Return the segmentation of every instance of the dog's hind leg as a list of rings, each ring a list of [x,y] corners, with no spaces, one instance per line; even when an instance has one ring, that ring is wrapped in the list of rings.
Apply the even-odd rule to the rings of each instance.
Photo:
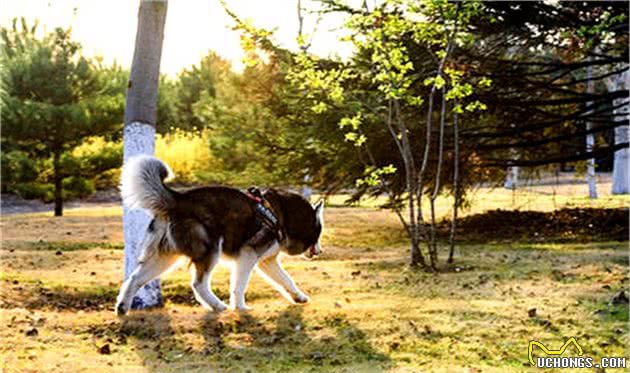
[[[251,247],[246,246],[241,249],[238,257],[235,262],[234,267],[231,272],[230,289],[230,304],[231,308],[241,311],[245,311],[249,310],[245,303],[245,292],[251,276],[251,273],[259,259],[258,255],[256,253]]]
[[[227,309],[227,305],[216,296],[212,290],[211,283],[212,272],[218,263],[220,256],[219,252],[211,254],[208,259],[193,262],[194,266],[194,272],[191,286],[196,298],[204,307],[212,309],[217,312],[221,312]]]
[[[257,264],[258,273],[273,286],[279,290],[284,296],[289,295],[292,300],[297,303],[305,303],[309,301],[309,298],[299,289],[286,271],[280,266],[278,255],[264,259]]]
[[[138,266],[135,270],[124,283],[117,298],[116,311],[117,315],[123,315],[128,312],[134,296],[140,288],[166,271],[176,262],[179,257],[178,255],[171,254],[154,251],[149,255],[142,259]]]

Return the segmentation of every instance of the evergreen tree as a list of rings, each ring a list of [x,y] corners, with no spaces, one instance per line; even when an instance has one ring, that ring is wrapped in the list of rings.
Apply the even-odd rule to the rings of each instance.
[[[63,211],[63,179],[71,175],[71,170],[64,170],[61,155],[79,145],[86,137],[105,134],[120,126],[124,96],[117,94],[108,94],[108,81],[92,61],[82,56],[80,44],[71,39],[71,30],[58,28],[40,38],[37,34],[37,24],[29,26],[23,18],[19,23],[16,18],[10,28],[1,28],[2,46],[0,60],[4,68],[2,76],[2,131],[3,145],[23,151],[35,159],[52,159],[54,186],[55,216],[61,216]]]

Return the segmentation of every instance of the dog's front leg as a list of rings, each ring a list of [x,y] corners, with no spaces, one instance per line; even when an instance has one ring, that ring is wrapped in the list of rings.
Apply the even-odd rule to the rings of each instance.
[[[250,279],[252,270],[258,261],[258,256],[252,248],[248,247],[244,247],[236,260],[231,273],[230,290],[230,304],[231,308],[241,311],[246,311],[250,309],[245,303],[245,292]]]
[[[284,270],[280,264],[278,256],[274,256],[259,262],[257,266],[260,273],[272,285],[285,294],[287,293],[294,302],[299,303],[306,303],[309,301],[309,297],[302,292],[297,286],[288,273]]]

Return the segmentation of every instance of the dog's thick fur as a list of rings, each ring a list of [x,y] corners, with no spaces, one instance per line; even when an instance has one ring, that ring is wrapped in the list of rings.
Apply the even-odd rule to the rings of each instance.
[[[309,257],[320,253],[319,239],[323,228],[323,200],[312,206],[300,195],[271,189],[264,193],[264,198],[268,201],[282,228],[281,239],[258,223],[254,210],[256,202],[241,191],[233,188],[217,186],[199,188],[184,192],[175,191],[164,184],[164,180],[172,173],[166,164],[154,157],[140,156],[129,160],[123,169],[121,180],[121,191],[124,204],[131,208],[142,208],[148,210],[154,217],[148,228],[142,244],[143,253],[137,268],[124,283],[117,299],[116,312],[121,315],[128,312],[133,296],[145,284],[168,270],[182,256],[189,257],[194,271],[191,288],[200,304],[219,312],[229,307],[213,294],[210,283],[212,272],[221,258],[231,260],[233,264],[230,288],[230,307],[239,310],[246,310],[244,294],[252,271],[255,267],[260,274],[294,302],[304,303],[310,300],[295,284],[286,271],[282,268],[278,257],[281,252],[291,255],[304,254]]]

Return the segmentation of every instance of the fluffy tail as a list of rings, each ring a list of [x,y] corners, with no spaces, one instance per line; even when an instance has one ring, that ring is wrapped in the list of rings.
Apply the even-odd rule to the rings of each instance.
[[[124,165],[122,170],[120,190],[124,205],[130,208],[143,208],[150,211],[154,214],[159,215],[166,214],[169,209],[174,205],[175,201],[172,193],[163,183],[164,179],[173,175],[172,171],[165,163],[158,159],[150,156],[142,155],[130,158]]]

